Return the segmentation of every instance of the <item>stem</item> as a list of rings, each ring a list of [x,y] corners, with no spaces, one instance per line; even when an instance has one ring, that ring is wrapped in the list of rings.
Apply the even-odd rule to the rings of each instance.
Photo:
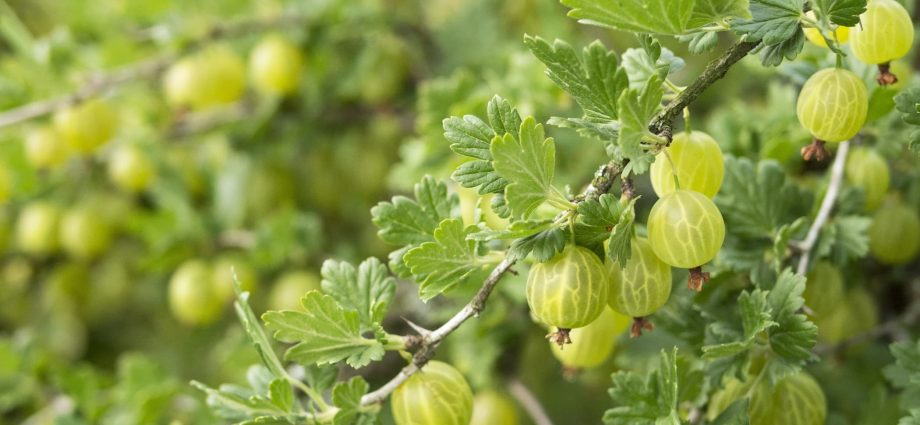
[[[669,103],[654,117],[649,126],[649,130],[655,134],[660,134],[666,130],[670,130],[673,119],[686,107],[694,101],[711,85],[725,75],[728,69],[744,57],[756,47],[758,46],[759,42],[742,41],[735,44],[718,58],[708,64],[706,68],[700,76],[683,90],[674,100]]]
[[[671,171],[675,186],[675,188],[679,190],[681,188],[680,186],[679,179],[677,173],[677,169],[669,154],[668,150],[665,147],[662,151],[671,167]]]
[[[692,132],[689,107],[685,107],[683,111],[683,117],[685,126],[684,130],[687,135],[689,136]]]
[[[679,94],[683,92],[685,88],[682,88],[678,86],[668,79],[664,79],[664,85],[676,94]]]
[[[510,381],[508,385],[510,393],[524,409],[530,417],[535,425],[554,425],[546,413],[543,407],[539,401],[527,387],[519,380],[515,378]]]
[[[808,231],[805,239],[800,242],[792,241],[791,245],[798,248],[801,252],[801,256],[796,270],[799,275],[804,275],[807,271],[810,259],[810,254],[816,244],[822,228],[828,220],[837,198],[842,184],[846,159],[849,148],[849,141],[840,143],[835,160],[830,172],[830,182],[815,219]]]

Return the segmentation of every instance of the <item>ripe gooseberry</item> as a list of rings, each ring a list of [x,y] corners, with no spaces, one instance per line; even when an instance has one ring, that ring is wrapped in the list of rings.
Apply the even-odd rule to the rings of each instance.
[[[85,205],[76,207],[65,212],[60,222],[60,243],[63,250],[73,257],[81,259],[93,259],[108,250],[112,241],[112,230],[104,214],[91,206]]]
[[[915,257],[920,249],[920,218],[918,218],[916,210],[904,205],[899,201],[888,201],[877,210],[873,218],[872,224],[869,230],[869,247],[872,254],[879,262],[891,265],[897,265],[907,263]]]
[[[303,56],[297,46],[285,38],[278,35],[268,35],[252,50],[249,60],[249,71],[254,85],[258,90],[275,95],[284,95],[292,93],[297,87],[300,81],[303,67]]]
[[[826,398],[820,386],[811,376],[804,372],[800,372],[781,379],[771,386],[768,380],[762,380],[754,390],[752,396],[749,407],[750,425],[774,425],[785,424],[808,425],[824,425],[827,412]]]
[[[698,131],[677,133],[674,137],[671,144],[663,149],[657,156],[655,162],[651,165],[650,176],[654,191],[660,197],[668,194],[676,190],[674,167],[681,188],[699,192],[711,198],[719,191],[724,175],[724,162],[721,150],[717,142],[708,134]]]
[[[147,189],[155,174],[154,166],[148,157],[146,153],[136,146],[121,146],[113,152],[108,165],[108,174],[111,181],[119,188],[127,192],[134,193],[141,192]]]
[[[567,334],[569,329],[582,327],[588,325],[598,317],[606,306],[609,295],[610,278],[607,270],[596,254],[585,248],[574,245],[567,245],[564,250],[548,261],[535,264],[530,270],[526,287],[526,298],[533,314],[545,324],[560,328],[553,341],[560,344],[571,342]]]
[[[844,290],[843,279],[839,270],[830,263],[826,261],[817,262],[807,277],[806,286],[803,295],[806,304],[814,314],[812,315],[819,318],[828,316],[838,308],[844,299]]]
[[[169,282],[169,305],[174,317],[183,324],[193,326],[203,326],[214,322],[219,316],[222,310],[224,302],[220,297],[220,293],[213,283],[211,268],[203,260],[188,260],[175,271]]]
[[[300,299],[308,292],[312,290],[321,290],[321,281],[319,277],[313,273],[306,271],[297,270],[284,273],[277,281],[272,288],[268,300],[268,305],[271,310],[301,310],[303,309]]]
[[[796,110],[799,121],[819,142],[839,142],[847,140],[856,135],[865,122],[868,108],[868,96],[865,84],[858,76],[849,70],[834,68],[819,70],[807,80],[799,95]]]
[[[648,238],[655,255],[665,263],[678,268],[695,268],[712,260],[720,250],[725,236],[725,226],[721,213],[712,201],[700,193],[688,190],[679,189],[657,200],[648,217]]]
[[[16,226],[16,239],[17,245],[24,253],[35,255],[48,255],[58,248],[58,229],[61,213],[57,206],[49,202],[37,201],[27,206],[20,212]]]
[[[884,198],[888,191],[890,183],[890,175],[887,161],[874,150],[863,147],[858,147],[851,150],[846,163],[845,175],[849,183],[863,191],[865,198],[865,209],[869,211],[875,210]]]
[[[487,390],[476,394],[473,400],[473,413],[469,425],[518,425],[520,422],[514,402],[505,395],[491,390]]]
[[[68,149],[65,143],[57,133],[50,127],[43,127],[34,130],[27,135],[25,146],[25,152],[27,160],[35,167],[41,169],[53,168],[62,164],[68,159],[69,154]]]
[[[897,0],[872,0],[867,3],[866,11],[860,17],[860,24],[853,27],[851,33],[851,47],[854,54],[859,60],[867,64],[875,64],[880,65],[879,85],[887,85],[897,82],[897,77],[889,72],[888,65],[890,61],[898,59],[906,55],[912,46],[914,38],[914,29],[911,17],[907,11]]]
[[[610,273],[612,282],[609,306],[615,311],[628,317],[639,318],[647,316],[659,309],[668,300],[671,290],[671,267],[657,257],[648,239],[636,237],[631,242],[631,256],[621,271],[619,264],[608,260],[606,264]]]
[[[604,362],[613,350],[617,338],[629,325],[631,319],[606,307],[598,318],[586,326],[569,331],[573,342],[561,348],[558,344],[551,343],[551,349],[556,358],[566,367],[576,369],[595,367]]]
[[[100,99],[95,99],[57,112],[54,117],[54,127],[58,134],[62,136],[70,148],[75,151],[84,154],[92,153],[107,142],[114,136],[117,125],[117,115],[108,103]]]
[[[396,425],[468,425],[472,416],[473,398],[471,390],[461,373],[448,364],[438,361],[430,361],[417,372],[411,376],[393,392],[391,406]]]

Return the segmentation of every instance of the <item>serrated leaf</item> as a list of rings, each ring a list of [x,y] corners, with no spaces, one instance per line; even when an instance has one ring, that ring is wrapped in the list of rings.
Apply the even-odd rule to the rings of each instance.
[[[529,117],[521,123],[519,140],[508,134],[493,142],[491,150],[493,158],[493,165],[497,173],[511,182],[505,189],[505,198],[513,216],[525,219],[545,201],[555,194],[552,185],[555,168],[555,146],[552,138],[544,138],[543,125],[537,124],[533,117]]]
[[[487,105],[487,114],[490,124],[496,135],[502,136],[505,134],[510,134],[514,137],[517,137],[517,133],[522,123],[522,120],[517,110],[511,106],[509,102],[499,96],[494,96]]]
[[[618,67],[617,55],[597,40],[584,49],[581,60],[572,46],[558,39],[551,45],[540,37],[525,36],[524,42],[537,58],[547,66],[546,75],[573,97],[583,110],[587,121],[607,123],[617,118],[617,100],[620,94],[629,85],[625,71]]]
[[[643,148],[642,142],[645,137],[651,135],[647,127],[651,119],[659,108],[664,91],[661,79],[656,75],[652,75],[641,90],[630,89],[622,93],[618,101],[620,116],[621,127],[618,140],[618,145],[622,156],[629,160],[629,163],[624,171],[624,177],[633,174],[641,174],[647,171],[654,158],[648,151]]]
[[[618,137],[620,125],[618,121],[598,122],[580,118],[551,117],[548,121],[548,124],[562,128],[568,128],[573,129],[581,136],[602,141],[606,143],[616,140]]]
[[[750,421],[748,411],[749,399],[742,397],[735,401],[714,420],[709,424],[714,425],[749,425]]]
[[[848,27],[851,27],[859,24],[859,16],[866,11],[867,0],[815,0],[816,7],[835,24]]]
[[[449,117],[443,121],[444,135],[447,140],[451,143],[450,148],[457,154],[483,160],[491,160],[490,146],[492,140],[496,135],[495,131],[485,122],[476,116],[471,115],[467,115],[462,117]]]
[[[803,8],[803,0],[750,0],[751,19],[734,23],[731,28],[740,35],[748,35],[749,41],[762,40],[764,45],[771,46],[784,42],[801,32],[799,21]]]
[[[395,294],[395,279],[390,276],[386,266],[377,259],[372,257],[362,262],[357,269],[349,263],[335,260],[326,260],[322,267],[322,286],[323,292],[333,297],[344,309],[357,311],[359,317],[362,331],[371,330],[374,326],[382,321]]]
[[[906,90],[895,96],[895,102],[898,111],[902,113],[901,117],[904,122],[914,125],[920,125],[920,88],[912,88],[907,90]]]
[[[268,416],[284,416],[287,412],[280,409],[267,398],[256,394],[245,388],[233,385],[222,385],[219,389],[215,389],[196,381],[192,381],[192,385],[207,395],[206,402],[211,411],[220,417],[227,420],[237,422],[245,421],[255,417]]]
[[[566,240],[566,232],[560,228],[554,227],[531,236],[519,239],[513,242],[509,250],[509,254],[520,260],[525,259],[528,255],[533,254],[535,260],[539,262],[547,261],[552,258],[564,248]]]
[[[333,420],[333,425],[356,425],[371,424],[376,422],[376,415],[372,413],[361,410],[361,397],[366,394],[369,387],[366,381],[361,376],[356,376],[346,382],[342,382],[336,385],[332,392],[332,400],[334,405],[340,409],[336,414]]]
[[[726,18],[732,18],[751,19],[752,17],[749,7],[749,0],[698,0],[695,4],[689,26],[694,27],[702,26],[716,22],[720,22]]]
[[[787,362],[793,364],[801,364],[814,358],[811,350],[815,345],[817,334],[817,328],[805,315],[798,312],[804,303],[803,294],[805,286],[805,277],[793,274],[790,270],[785,270],[778,278],[773,289],[768,293],[767,302],[771,309],[772,320],[778,325],[769,330],[769,339],[772,350]]]
[[[664,1],[630,0],[611,1],[601,0],[562,0],[562,4],[572,9],[567,14],[583,23],[597,25],[630,32],[678,35],[685,33],[689,27],[696,2],[692,0],[672,0]]]
[[[805,38],[804,33],[800,31],[791,36],[790,38],[773,45],[767,45],[763,44],[757,47],[752,53],[761,53],[761,63],[765,66],[779,66],[784,60],[794,60],[802,50],[804,46]]]
[[[863,258],[869,252],[869,239],[868,232],[873,220],[867,217],[853,215],[836,217],[828,222],[821,230],[818,247],[815,251],[820,256],[828,256],[835,264],[844,265],[855,259]]]
[[[425,301],[451,289],[455,286],[464,282],[474,273],[482,268],[483,264],[476,254],[476,241],[466,239],[479,228],[472,226],[464,228],[462,221],[458,219],[449,219],[443,221],[434,233],[435,242],[427,242],[408,251],[403,259],[420,282],[420,298]]]
[[[684,68],[685,62],[679,57],[675,56],[673,52],[666,48],[662,48],[659,42],[650,36],[640,36],[640,42],[643,48],[629,48],[621,55],[622,66],[628,76],[630,88],[641,89],[652,75],[657,75],[662,81],[667,78],[669,74]]]
[[[617,372],[612,376],[613,384],[609,391],[611,397],[618,406],[607,410],[603,419],[605,424],[610,425],[655,424],[680,424],[677,413],[678,387],[677,350],[675,346],[670,353],[665,350],[661,351],[657,369],[643,377],[636,372]]]
[[[704,31],[702,32],[698,32],[678,37],[681,42],[687,43],[689,52],[693,54],[701,54],[712,50],[717,45],[719,40],[718,33],[714,32],[708,32]]]
[[[487,229],[476,232],[469,235],[468,239],[482,242],[499,239],[506,240],[524,238],[546,230],[553,225],[553,220],[522,220],[510,223],[510,225],[504,229],[499,230]]]
[[[748,159],[725,156],[725,176],[719,193],[714,200],[725,219],[726,225],[735,235],[751,238],[767,238],[772,241],[774,229],[799,217],[806,214],[810,199],[788,180],[784,169],[776,161],[760,161],[756,166]]]
[[[263,314],[262,318],[267,328],[274,331],[273,337],[280,342],[296,344],[285,352],[285,359],[305,364],[328,364],[343,361],[356,368],[362,367],[373,361],[380,360],[385,352],[383,345],[379,339],[371,339],[363,337],[360,325],[359,314],[355,311],[346,311],[331,297],[314,290],[306,293],[300,301],[305,311],[270,311]]]
[[[291,384],[286,379],[276,378],[270,383],[269,390],[269,398],[273,404],[283,411],[286,412],[290,412],[293,406],[294,400],[293,390]]]
[[[427,175],[421,182],[414,186],[415,200],[400,196],[393,197],[391,202],[381,202],[371,210],[374,224],[379,228],[378,235],[383,241],[395,245],[412,245],[433,240],[433,231],[443,219],[450,218],[451,211],[455,209],[459,202],[455,194],[448,194],[447,185]]]
[[[729,342],[707,345],[702,348],[704,359],[714,359],[733,356],[746,351],[752,346],[758,334],[776,325],[771,319],[770,307],[767,303],[767,292],[758,289],[751,292],[745,291],[739,295],[738,301],[741,324],[740,334],[735,329],[736,322],[715,322],[710,325],[710,334],[730,340]]]
[[[505,179],[496,173],[491,162],[483,160],[474,160],[460,164],[450,177],[462,186],[468,188],[479,188],[478,193],[482,195],[502,192],[509,182]]]

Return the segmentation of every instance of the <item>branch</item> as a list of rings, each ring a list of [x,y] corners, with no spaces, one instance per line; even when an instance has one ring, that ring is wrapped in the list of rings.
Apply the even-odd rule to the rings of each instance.
[[[846,141],[841,143],[838,149],[835,160],[832,166],[829,185],[814,221],[808,231],[805,239],[800,242],[796,241],[790,242],[790,245],[796,248],[802,253],[796,270],[799,275],[804,275],[807,271],[810,259],[810,255],[817,242],[821,230],[828,220],[837,198],[842,184],[846,159],[849,148],[849,142]]]
[[[47,115],[57,110],[105,93],[125,83],[157,77],[182,55],[213,41],[226,38],[233,38],[276,29],[282,26],[302,24],[306,21],[306,16],[280,16],[267,19],[250,19],[218,24],[201,36],[189,42],[177,53],[166,54],[150,59],[143,60],[117,69],[106,74],[91,75],[86,84],[69,94],[30,103],[13,108],[0,113],[0,128]]]
[[[720,57],[709,63],[702,73],[674,99],[663,108],[653,119],[649,126],[649,131],[655,134],[664,135],[670,140],[671,126],[674,119],[688,106],[693,102],[710,86],[725,75],[730,67],[736,63],[758,46],[759,42],[739,41],[723,53]]]
[[[361,400],[361,406],[367,406],[381,402],[400,385],[416,372],[433,357],[435,348],[439,345],[441,341],[458,328],[467,320],[478,315],[484,310],[486,302],[495,287],[503,275],[511,269],[518,259],[509,255],[499,263],[492,271],[480,289],[468,304],[440,327],[411,341],[411,345],[418,348],[412,358],[412,362],[406,366],[391,380],[376,390],[363,396]],[[616,177],[622,172],[623,164],[612,161],[600,167],[591,183],[584,193],[578,196],[575,202],[580,202],[586,199],[595,199],[610,190]]]
[[[528,414],[535,425],[554,425],[546,413],[541,404],[527,387],[517,379],[512,379],[508,384],[511,395],[515,398]]]

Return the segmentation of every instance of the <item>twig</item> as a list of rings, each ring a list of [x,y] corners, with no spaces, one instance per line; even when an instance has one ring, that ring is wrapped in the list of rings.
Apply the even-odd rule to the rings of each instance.
[[[832,166],[829,185],[814,221],[808,231],[804,240],[799,242],[794,241],[789,244],[800,251],[801,255],[796,271],[800,275],[804,275],[807,271],[810,259],[811,252],[816,244],[822,228],[829,219],[841,187],[843,178],[846,159],[849,148],[849,141],[841,142],[836,157]]]
[[[195,50],[208,43],[220,39],[238,37],[276,29],[282,26],[301,24],[306,20],[306,16],[280,16],[267,19],[250,19],[218,24],[200,37],[190,42],[178,53],[165,54],[155,58],[143,60],[107,73],[90,77],[87,83],[73,92],[57,97],[34,102],[19,106],[0,113],[0,128],[46,115],[57,110],[106,93],[122,84],[143,79],[153,78],[159,75],[183,54]]]
[[[394,378],[376,390],[363,396],[360,403],[365,406],[381,402],[401,384],[417,371],[433,356],[434,350],[444,338],[455,330],[471,317],[476,316],[483,311],[487,299],[500,279],[516,262],[516,258],[507,257],[494,268],[477,293],[469,303],[449,320],[441,326],[423,337],[418,350],[413,356],[412,362],[401,370]]]
[[[663,108],[653,119],[649,125],[649,131],[655,134],[667,133],[666,137],[670,139],[672,121],[688,106],[693,102],[710,86],[725,75],[728,69],[757,47],[759,42],[740,41],[724,52],[721,56],[709,63],[699,77],[689,85],[674,99]]]
[[[529,415],[535,425],[554,425],[546,413],[539,401],[525,385],[517,379],[512,379],[508,385],[510,394],[514,397]]]

